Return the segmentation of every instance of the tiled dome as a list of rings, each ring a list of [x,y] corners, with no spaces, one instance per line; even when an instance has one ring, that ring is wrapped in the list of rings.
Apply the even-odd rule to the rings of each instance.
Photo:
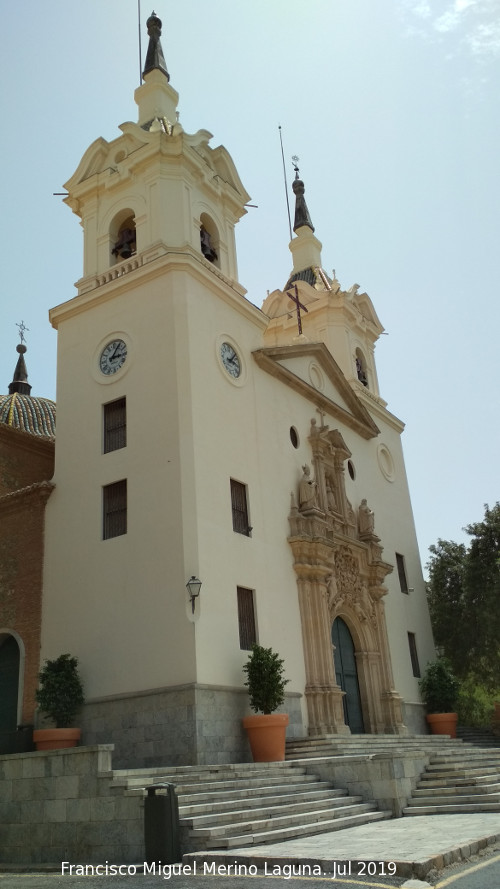
[[[56,408],[55,402],[49,399],[27,395],[16,392],[12,394],[0,396],[0,423],[37,435],[55,437]]]
[[[55,438],[56,405],[52,400],[40,397],[30,396],[31,388],[28,379],[24,355],[26,351],[26,346],[22,343],[16,347],[19,357],[15,370],[13,380],[9,385],[9,395],[0,395],[0,423],[36,435]]]

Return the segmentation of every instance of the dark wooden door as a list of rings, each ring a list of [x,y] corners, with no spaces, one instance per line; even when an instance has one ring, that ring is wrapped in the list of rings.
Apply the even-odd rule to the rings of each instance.
[[[332,626],[332,642],[335,647],[334,658],[337,683],[345,693],[343,700],[345,722],[350,728],[353,734],[364,733],[364,728],[355,654],[355,649],[352,637],[348,627],[341,618],[336,618]]]
[[[15,731],[17,726],[17,715],[20,657],[19,646],[14,636],[9,635],[0,640],[0,732],[6,732]]]

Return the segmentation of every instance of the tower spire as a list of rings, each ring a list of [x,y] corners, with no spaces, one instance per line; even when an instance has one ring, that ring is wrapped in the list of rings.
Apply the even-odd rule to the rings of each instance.
[[[25,395],[30,395],[32,386],[27,382],[28,378],[27,370],[24,355],[27,350],[23,342],[22,342],[17,345],[16,349],[19,354],[19,357],[15,369],[12,382],[9,385],[9,394],[19,393]]]
[[[314,227],[312,223],[304,195],[305,191],[304,183],[299,177],[299,169],[297,165],[298,158],[294,160],[295,179],[292,184],[292,188],[296,198],[294,224],[293,230],[295,232],[303,226],[307,226],[314,232]]]
[[[143,74],[143,78],[147,74],[154,70],[159,70],[165,75],[168,82],[170,79],[164,56],[160,38],[161,36],[162,22],[153,10],[146,23],[149,37],[149,42]]]

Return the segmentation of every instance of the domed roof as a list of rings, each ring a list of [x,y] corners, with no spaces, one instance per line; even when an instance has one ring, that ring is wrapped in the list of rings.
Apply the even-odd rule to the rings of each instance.
[[[54,401],[41,397],[30,396],[31,387],[27,380],[27,372],[24,357],[27,348],[21,343],[16,347],[19,354],[19,358],[15,370],[13,380],[9,385],[9,395],[0,395],[0,423],[34,435],[49,437],[55,437],[56,406]]]
[[[55,437],[56,404],[52,400],[19,393],[15,393],[7,395],[0,395],[0,423],[37,435]]]

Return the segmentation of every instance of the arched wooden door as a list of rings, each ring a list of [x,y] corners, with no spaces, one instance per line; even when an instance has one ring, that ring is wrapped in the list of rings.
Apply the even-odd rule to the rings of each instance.
[[[347,624],[338,616],[332,624],[332,642],[335,647],[334,654],[334,659],[337,683],[344,692],[343,702],[345,722],[354,734],[364,733],[364,727],[358,678],[354,643]]]
[[[18,718],[18,700],[20,657],[20,650],[14,635],[6,635],[0,638],[0,732],[10,732],[16,730]]]

